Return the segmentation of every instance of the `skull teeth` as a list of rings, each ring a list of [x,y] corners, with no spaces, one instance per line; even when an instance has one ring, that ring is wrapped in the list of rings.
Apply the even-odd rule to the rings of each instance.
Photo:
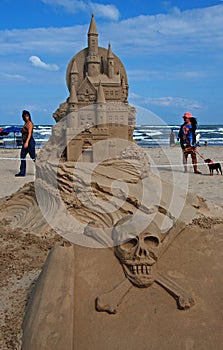
[[[147,265],[129,265],[129,269],[132,273],[136,275],[137,274],[142,274],[147,275],[151,273],[151,268]]]

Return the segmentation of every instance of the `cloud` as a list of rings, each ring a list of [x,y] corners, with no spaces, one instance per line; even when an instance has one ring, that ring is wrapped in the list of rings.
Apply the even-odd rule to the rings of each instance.
[[[222,24],[223,10],[223,5],[216,6],[200,9],[188,10],[183,12],[166,14],[160,14],[153,16],[139,16],[129,19],[117,22],[101,23],[99,29],[99,43],[111,41],[112,48],[115,43],[115,48],[122,56],[126,56],[129,60],[139,56],[148,55],[152,57],[157,54],[165,54],[169,56],[183,57],[183,56],[200,53],[200,59],[219,51],[222,53],[223,47],[223,28]],[[86,37],[87,28],[89,24],[69,27],[57,28],[36,28],[24,30],[10,30],[0,31],[0,50],[1,54],[6,54],[10,53],[15,54],[30,51],[38,51],[42,53],[48,53],[59,56],[64,55],[70,55],[71,47],[74,53],[81,48]],[[65,3],[65,1],[59,0],[41,0],[46,2],[59,3]],[[105,5],[97,4],[102,13]],[[80,0],[78,3],[80,7]]]
[[[41,60],[38,56],[31,56],[30,55],[29,60],[33,66],[39,68],[47,70],[55,71],[59,70],[59,67],[57,65],[53,64],[47,64]]]
[[[125,45],[122,44],[121,50],[127,53],[131,52],[131,55],[138,55],[140,49],[140,54],[148,54],[152,55],[158,53],[165,53],[170,55],[175,54],[188,54],[195,53],[202,49],[204,54],[209,53],[219,48],[223,49],[223,28],[222,24],[223,10],[223,4],[205,8],[182,11],[176,9],[170,13],[166,14],[149,15],[147,16],[143,15],[121,21],[118,25],[115,23],[110,23],[110,32],[112,32],[114,42],[118,44],[122,42],[122,37],[119,33],[124,33],[123,38]]]
[[[76,13],[80,11],[86,12],[89,13],[89,8],[92,10],[97,17],[107,18],[113,20],[118,20],[120,15],[119,11],[114,5],[110,4],[107,5],[103,4],[96,3],[91,1],[71,0],[42,0],[42,2],[48,5],[55,7],[61,7],[68,12],[72,13]]]
[[[91,2],[89,2],[89,5],[96,16],[104,18],[108,18],[115,21],[119,19],[120,14],[118,9],[113,5],[107,5],[99,4]]]
[[[28,82],[29,80],[25,77],[23,75],[17,74],[1,73],[1,77],[2,76],[7,79],[9,80],[20,81],[24,81]]]
[[[149,106],[170,107],[194,109],[201,109],[204,107],[203,106],[200,102],[193,99],[182,98],[178,97],[173,97],[169,96],[163,97],[146,97],[146,98],[136,94],[132,93],[131,93],[130,97],[132,101],[140,105]]]
[[[75,0],[41,0],[43,3],[49,5],[53,7],[60,7],[64,8],[67,12],[74,13],[78,12],[79,11],[87,11],[87,3],[83,1]]]
[[[146,69],[148,70],[134,69],[129,69],[128,72],[128,77],[133,81],[141,81],[158,79],[161,80],[193,80],[206,78],[209,72],[210,71],[196,70],[189,70],[185,67],[181,69],[180,68],[175,66],[173,72],[169,69],[165,69],[165,67],[160,67],[160,69],[154,70]]]

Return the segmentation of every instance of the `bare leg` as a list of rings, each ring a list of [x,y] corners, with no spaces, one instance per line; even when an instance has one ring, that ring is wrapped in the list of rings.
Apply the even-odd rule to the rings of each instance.
[[[184,171],[186,174],[187,170],[187,162],[188,154],[185,154],[184,150],[183,153],[183,157]]]
[[[198,171],[197,166],[197,159],[196,154],[197,153],[193,152],[192,151],[191,155],[194,171],[194,173],[198,174],[202,174],[200,173],[202,172]]]

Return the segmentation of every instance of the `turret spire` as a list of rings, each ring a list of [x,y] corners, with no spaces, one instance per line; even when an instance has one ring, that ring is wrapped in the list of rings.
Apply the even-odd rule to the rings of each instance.
[[[108,75],[110,79],[111,77],[111,80],[114,76],[114,58],[111,47],[110,42],[108,45],[107,57],[108,67]]]
[[[108,46],[107,58],[114,58],[113,53],[112,51],[110,42],[109,41]]]
[[[97,96],[97,103],[104,103],[106,102],[103,89],[101,84],[101,80],[99,83],[99,84]]]
[[[88,35],[92,34],[97,35],[98,35],[98,33],[94,17],[94,15],[92,12],[92,16],[88,32]]]
[[[96,25],[94,17],[94,13],[92,16],[88,32],[88,53],[86,61],[87,63],[87,72],[89,76],[97,76],[100,72],[100,63],[101,61],[98,52],[98,34]]]

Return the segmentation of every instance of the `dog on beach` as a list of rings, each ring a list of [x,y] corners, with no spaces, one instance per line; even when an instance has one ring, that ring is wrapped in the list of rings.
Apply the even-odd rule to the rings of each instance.
[[[209,168],[210,174],[211,175],[213,175],[213,171],[216,170],[218,175],[220,171],[221,175],[222,175],[222,173],[221,164],[219,162],[217,163],[212,160],[208,158],[209,159],[205,159],[205,164],[206,162]]]

